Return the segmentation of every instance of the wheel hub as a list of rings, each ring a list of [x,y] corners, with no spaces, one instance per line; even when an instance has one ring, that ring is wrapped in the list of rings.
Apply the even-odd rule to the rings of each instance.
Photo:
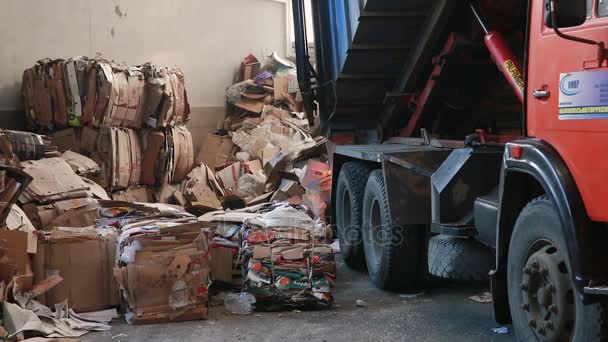
[[[541,248],[529,257],[523,270],[521,287],[523,301],[522,308],[526,313],[530,327],[539,339],[545,341],[565,341],[569,340],[573,329],[574,315],[573,290],[565,260],[555,247],[549,244]]]

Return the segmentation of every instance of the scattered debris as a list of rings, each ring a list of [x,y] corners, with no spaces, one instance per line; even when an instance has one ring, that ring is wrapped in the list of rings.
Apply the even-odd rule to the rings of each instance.
[[[414,299],[425,295],[427,293],[425,292],[419,292],[421,293],[409,294],[399,294],[399,298],[404,299]]]
[[[509,328],[507,327],[499,327],[498,328],[494,328],[490,329],[495,333],[500,334],[508,334],[509,332]]]
[[[485,292],[480,294],[469,297],[467,298],[469,299],[476,302],[485,304],[492,303],[493,301],[492,294],[489,292]]]

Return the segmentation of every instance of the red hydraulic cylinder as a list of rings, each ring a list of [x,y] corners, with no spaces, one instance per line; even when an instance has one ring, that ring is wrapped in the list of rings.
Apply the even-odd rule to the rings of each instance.
[[[511,50],[506,42],[500,34],[491,30],[484,36],[484,41],[498,67],[501,71],[516,94],[522,104],[524,100],[524,82],[521,65],[514,54]]]

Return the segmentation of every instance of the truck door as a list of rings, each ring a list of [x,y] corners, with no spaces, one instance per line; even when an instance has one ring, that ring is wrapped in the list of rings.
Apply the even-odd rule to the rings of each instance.
[[[608,184],[605,179],[608,169],[608,159],[606,155],[608,148],[608,70],[606,62],[598,58],[599,47],[561,38],[546,24],[546,0],[532,0],[531,12],[528,62],[527,109],[527,132],[529,136],[541,139],[552,145],[565,161],[577,184],[589,216],[596,221],[608,221]],[[589,0],[587,4],[588,18],[582,25],[562,29],[563,33],[600,42],[608,40],[608,0]],[[566,0],[570,1],[587,1],[585,0]]]

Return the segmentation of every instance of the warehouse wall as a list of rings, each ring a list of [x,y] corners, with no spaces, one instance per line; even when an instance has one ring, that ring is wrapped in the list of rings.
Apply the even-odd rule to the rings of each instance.
[[[192,120],[189,125],[198,144],[208,132],[213,131],[218,121],[224,117],[224,90],[231,82],[235,71],[242,58],[251,52],[260,58],[275,51],[284,55],[287,51],[286,4],[279,0],[181,0],[177,1],[159,0],[3,0],[0,16],[0,128],[23,128],[23,118],[20,92],[22,71],[44,57],[62,58],[80,55],[95,56],[98,52],[106,58],[138,65],[149,61],[157,64],[181,67],[185,73],[189,99],[193,112]]]

